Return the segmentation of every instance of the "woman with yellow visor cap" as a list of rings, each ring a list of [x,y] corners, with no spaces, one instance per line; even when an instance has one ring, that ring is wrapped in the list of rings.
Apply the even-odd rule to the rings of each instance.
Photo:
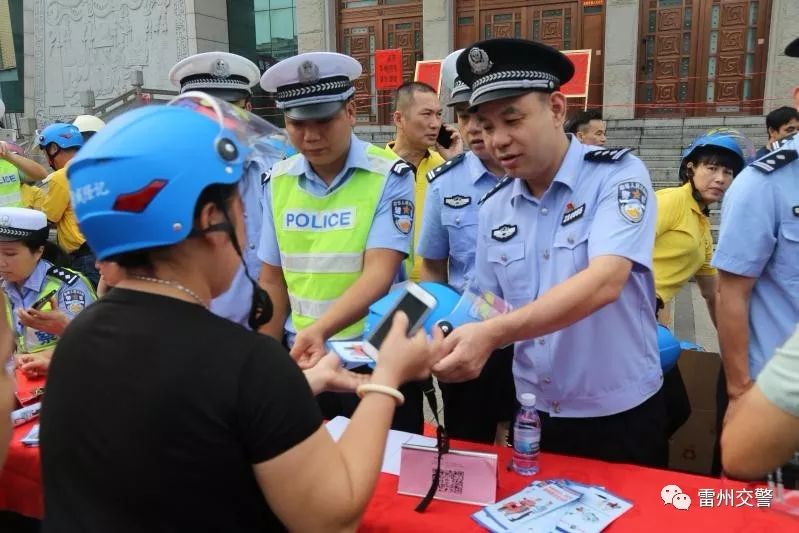
[[[54,265],[58,255],[57,247],[47,241],[49,230],[45,214],[27,208],[5,207],[0,209],[0,276],[2,288],[6,295],[5,313],[12,330],[16,332],[16,358],[23,371],[30,375],[46,374],[55,344],[71,319],[97,298],[90,284],[80,273]]]

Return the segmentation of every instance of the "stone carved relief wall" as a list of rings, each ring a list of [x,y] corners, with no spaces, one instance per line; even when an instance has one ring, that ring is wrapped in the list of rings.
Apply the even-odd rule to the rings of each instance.
[[[186,6],[184,0],[34,0],[35,113],[38,121],[44,122],[81,113],[80,93],[92,88],[98,105],[131,89],[132,74],[134,70],[143,70],[145,88],[172,89],[166,74],[173,64],[188,55],[188,38],[186,24]]]

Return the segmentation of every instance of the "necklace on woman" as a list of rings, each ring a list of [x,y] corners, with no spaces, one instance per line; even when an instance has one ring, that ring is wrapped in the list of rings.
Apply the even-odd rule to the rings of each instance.
[[[148,282],[168,286],[183,292],[189,296],[206,309],[209,309],[208,305],[193,291],[177,282],[169,280],[165,280],[158,278],[135,275],[130,278]]]

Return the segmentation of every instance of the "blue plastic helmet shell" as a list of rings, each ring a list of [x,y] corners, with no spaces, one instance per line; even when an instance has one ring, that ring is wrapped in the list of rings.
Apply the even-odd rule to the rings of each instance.
[[[76,148],[80,148],[83,144],[83,137],[76,125],[64,123],[54,123],[43,129],[39,134],[37,140],[39,146],[43,148],[53,143],[63,149]]]
[[[80,227],[92,249],[100,260],[122,253],[174,244],[186,239],[192,229],[195,205],[202,191],[212,184],[235,184],[242,176],[244,162],[251,150],[237,139],[236,135],[209,117],[186,108],[170,106],[148,106],[130,111],[116,118],[91,138],[70,163],[68,173],[74,208]],[[140,211],[119,209],[118,200],[156,190]]]
[[[436,299],[437,304],[424,323],[424,328],[427,333],[431,334],[436,323],[448,317],[462,296],[452,287],[445,284],[433,282],[422,282],[418,284]],[[366,319],[364,334],[365,337],[393,307],[396,303],[404,290],[403,286],[399,285],[382,298],[373,303],[369,308],[369,312]]]

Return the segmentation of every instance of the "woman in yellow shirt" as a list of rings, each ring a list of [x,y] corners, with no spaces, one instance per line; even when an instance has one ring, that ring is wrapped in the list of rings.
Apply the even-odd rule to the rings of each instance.
[[[707,303],[711,318],[715,325],[715,305],[717,286],[717,272],[710,264],[713,252],[713,243],[710,229],[709,206],[720,201],[735,177],[754,153],[754,145],[735,130],[714,130],[697,138],[684,152],[679,171],[681,186],[656,191],[657,205],[656,233],[653,256],[653,270],[658,307],[656,311],[659,323],[669,323],[671,318],[663,309],[690,279],[695,276],[701,292]],[[690,417],[691,407],[679,368],[676,364],[672,369],[665,373],[663,389],[666,397],[668,434],[672,434]]]
[[[721,201],[734,176],[740,172],[754,151],[752,143],[735,130],[713,130],[697,138],[684,152],[679,171],[681,186],[663,189],[656,191],[657,205],[657,218],[653,262],[656,295],[658,302],[658,319],[663,323],[669,322],[670,317],[663,309],[691,278],[695,276],[701,292],[707,303],[711,318],[715,325],[715,301],[717,282],[717,271],[709,265],[714,251],[709,218],[709,205]]]

